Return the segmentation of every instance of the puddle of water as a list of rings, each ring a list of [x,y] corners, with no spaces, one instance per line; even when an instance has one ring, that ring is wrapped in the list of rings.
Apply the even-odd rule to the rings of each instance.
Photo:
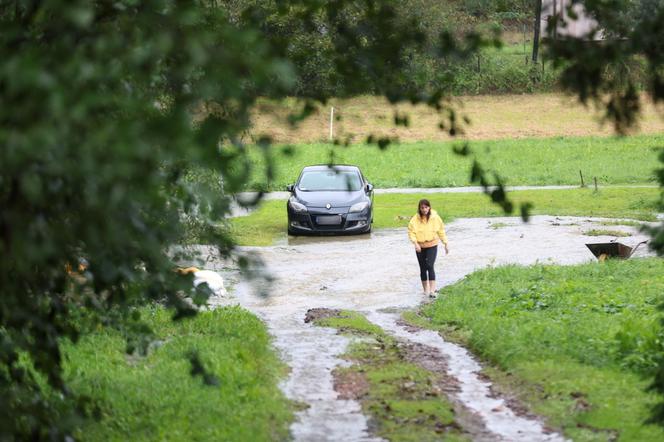
[[[355,243],[365,241],[371,241],[373,234],[369,233],[370,234],[363,234],[339,236],[286,236],[288,237],[281,241],[276,245],[283,245],[294,246],[312,244],[348,243],[352,242]]]
[[[296,316],[267,319],[270,331],[275,338],[274,345],[285,356],[285,361],[291,368],[290,376],[279,385],[291,398],[307,404],[308,408],[297,413],[297,420],[291,427],[292,437],[298,441],[382,441],[369,435],[366,418],[361,412],[360,403],[350,400],[339,400],[333,386],[332,369],[343,364],[337,357],[345,351],[349,341],[347,338],[336,334],[336,330],[303,323],[303,317]],[[297,351],[293,351],[293,342],[297,342]]]
[[[437,333],[429,330],[409,331],[397,324],[399,316],[391,313],[382,313],[373,311],[366,315],[369,320],[399,338],[417,343],[440,350],[447,358],[448,374],[458,379],[460,391],[456,394],[457,399],[466,407],[477,413],[484,422],[488,431],[496,436],[491,440],[518,441],[529,442],[534,441],[553,442],[566,440],[558,434],[547,432],[539,421],[518,416],[508,407],[504,400],[491,397],[490,384],[480,379],[477,375],[482,368],[465,349],[442,339]]]

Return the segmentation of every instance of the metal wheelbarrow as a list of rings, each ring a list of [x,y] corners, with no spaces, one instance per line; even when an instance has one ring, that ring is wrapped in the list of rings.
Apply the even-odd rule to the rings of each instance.
[[[623,244],[618,242],[596,243],[586,244],[586,246],[600,262],[601,262],[609,258],[614,258],[627,259],[631,257],[639,246],[648,242],[648,240],[645,240],[632,247]]]

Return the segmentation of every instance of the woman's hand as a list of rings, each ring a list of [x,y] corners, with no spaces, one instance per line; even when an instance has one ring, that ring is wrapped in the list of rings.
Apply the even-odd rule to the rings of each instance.
[[[444,244],[444,247],[446,255],[449,254],[449,249],[448,244]]]
[[[415,249],[417,253],[421,252],[421,248],[419,244],[417,243],[415,243]]]

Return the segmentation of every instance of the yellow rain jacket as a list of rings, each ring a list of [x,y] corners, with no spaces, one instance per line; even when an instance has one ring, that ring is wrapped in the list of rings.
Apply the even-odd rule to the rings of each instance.
[[[410,241],[414,243],[417,242],[421,247],[425,248],[432,247],[438,244],[439,239],[446,245],[448,244],[443,221],[435,210],[431,209],[428,222],[420,218],[419,214],[414,215],[411,219],[408,226],[408,234]]]

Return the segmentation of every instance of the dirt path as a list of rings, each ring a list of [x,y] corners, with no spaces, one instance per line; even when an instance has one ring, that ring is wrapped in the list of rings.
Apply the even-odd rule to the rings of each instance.
[[[414,252],[403,230],[379,230],[369,236],[322,238],[290,238],[285,244],[267,248],[244,248],[247,252],[259,254],[274,278],[269,297],[261,297],[249,283],[238,283],[236,294],[241,305],[256,313],[265,321],[274,337],[276,346],[292,370],[281,387],[289,398],[307,404],[308,408],[297,413],[297,420],[291,428],[294,440],[362,441],[375,440],[368,432],[366,419],[355,401],[338,399],[333,387],[331,370],[346,363],[338,358],[348,344],[348,338],[339,335],[333,330],[304,323],[306,310],[318,307],[358,310],[400,338],[417,342],[421,337],[400,329],[394,319],[384,314],[384,309],[413,308],[423,301]],[[517,218],[461,219],[447,226],[451,249],[450,255],[439,257],[436,268],[440,284],[450,284],[481,267],[511,263],[532,264],[537,262],[567,264],[586,262],[594,259],[584,245],[588,242],[603,242],[613,238],[583,236],[582,232],[598,226],[595,221],[583,218],[538,216],[525,225]],[[468,389],[462,389],[454,399],[480,415],[492,440],[562,440],[559,435],[546,433],[539,421],[525,418],[517,419],[504,401],[489,396],[487,383],[476,376],[479,366],[465,350],[437,338],[432,341],[429,336],[427,345],[437,346],[447,359],[460,361],[450,372]],[[626,244],[635,244],[645,238],[630,227],[620,227],[635,234],[620,240]],[[647,249],[640,247],[636,256],[647,255]],[[489,227],[496,222],[506,226],[497,229]]]

